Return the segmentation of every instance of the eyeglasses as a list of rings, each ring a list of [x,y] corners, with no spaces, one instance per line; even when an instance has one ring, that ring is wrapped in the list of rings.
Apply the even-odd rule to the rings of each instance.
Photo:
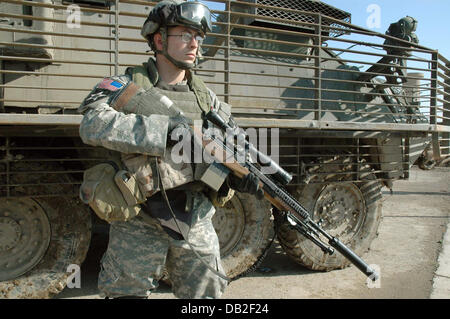
[[[200,36],[201,35],[195,34],[195,35],[189,32],[181,32],[181,34],[168,34],[168,36],[180,36],[182,41],[185,43],[190,43],[192,40],[194,38],[200,46],[203,43],[204,37]]]

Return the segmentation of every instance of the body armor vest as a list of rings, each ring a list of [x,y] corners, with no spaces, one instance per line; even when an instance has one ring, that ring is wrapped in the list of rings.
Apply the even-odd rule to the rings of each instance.
[[[165,90],[155,87],[154,90],[163,95],[169,98],[175,104],[177,108],[181,110],[185,116],[193,120],[202,120],[202,110],[199,105],[194,92],[190,91],[182,92],[184,91],[171,91]]]
[[[140,87],[140,94],[136,94],[118,108],[125,113],[132,113],[145,115],[149,115],[153,113],[158,113],[158,107],[163,108],[166,106],[159,106],[156,102],[160,100],[159,96],[165,96],[176,105],[177,108],[183,112],[185,116],[193,120],[201,120],[203,112],[209,111],[212,102],[206,87],[202,81],[194,76],[190,78],[187,85],[190,89],[180,91],[166,90],[154,86],[158,80],[158,75],[153,60],[143,65],[126,71],[132,76],[132,81]],[[141,189],[147,198],[159,191],[159,183],[161,182],[165,189],[171,189],[190,183],[185,186],[198,191],[205,187],[201,182],[191,183],[195,181],[200,181],[210,165],[201,163],[196,165],[184,162],[178,163],[174,162],[172,156],[172,148],[167,148],[164,158],[158,158],[151,156],[139,154],[122,154],[122,161],[130,172],[134,173]],[[156,171],[156,165],[158,165],[160,171],[161,181],[159,181]],[[226,176],[225,174],[222,181],[218,181],[220,186]],[[149,103],[149,100],[154,101],[156,103]]]

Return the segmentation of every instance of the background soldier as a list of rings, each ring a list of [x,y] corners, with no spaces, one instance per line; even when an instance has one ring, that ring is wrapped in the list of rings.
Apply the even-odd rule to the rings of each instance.
[[[220,101],[210,89],[189,70],[195,65],[199,47],[207,32],[211,30],[211,20],[209,8],[199,2],[165,1],[160,2],[153,8],[143,26],[141,33],[147,40],[156,56],[139,67],[127,69],[125,75],[108,78],[97,84],[78,109],[84,114],[79,133],[85,143],[120,152],[122,165],[136,178],[140,191],[148,198],[138,216],[111,219],[109,246],[102,259],[98,285],[101,294],[111,298],[130,296],[146,298],[158,285],[158,281],[163,275],[163,270],[167,269],[175,296],[179,298],[219,298],[228,284],[218,273],[223,274],[218,239],[211,220],[215,211],[213,203],[222,205],[233,196],[233,190],[255,194],[262,194],[258,187],[258,180],[252,173],[241,179],[230,176],[222,178],[220,188],[216,191],[200,180],[208,169],[208,164],[176,164],[171,158],[171,132],[180,127],[186,126],[193,120],[200,120],[211,108],[232,123],[230,106]],[[152,112],[153,103],[148,103],[153,97],[155,106],[161,96],[168,97],[185,116],[168,116]],[[168,201],[173,210],[172,215],[160,191],[160,186],[167,190]],[[129,91],[141,93],[130,97]],[[146,98],[145,103],[138,99],[142,96]],[[192,248],[201,256],[202,260],[193,252]]]

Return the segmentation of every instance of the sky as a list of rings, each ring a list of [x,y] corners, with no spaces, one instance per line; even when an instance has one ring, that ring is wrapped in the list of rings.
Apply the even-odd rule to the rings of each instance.
[[[323,2],[352,13],[352,23],[365,28],[381,33],[385,33],[391,23],[395,22],[403,17],[408,16],[414,17],[418,22],[416,34],[419,38],[419,44],[432,49],[436,49],[449,60],[450,58],[450,15],[450,0],[324,0]],[[379,27],[372,27],[370,20],[368,25],[367,21],[370,15],[374,13],[372,5],[377,5],[380,9],[380,23]]]
[[[418,20],[418,25],[416,33],[419,38],[419,44],[432,49],[436,49],[449,60],[450,58],[450,0],[323,0],[323,2],[351,13],[353,24],[384,34],[391,24],[408,15],[413,17]],[[379,8],[379,24],[373,25],[373,22],[368,21],[371,15],[375,13],[374,8]],[[219,9],[220,4],[204,1],[212,9]]]

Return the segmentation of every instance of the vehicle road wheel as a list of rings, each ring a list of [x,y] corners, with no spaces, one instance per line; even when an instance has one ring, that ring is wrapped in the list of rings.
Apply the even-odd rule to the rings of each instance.
[[[233,278],[243,274],[253,268],[256,262],[260,263],[265,256],[274,236],[273,224],[271,218],[271,206],[269,202],[265,200],[258,200],[253,196],[236,192],[232,199],[221,208],[216,208],[216,212],[213,218],[213,223],[218,236],[221,249],[221,254],[222,264],[228,277]]]
[[[448,157],[446,158],[439,163],[439,167],[450,167],[450,157]]]
[[[418,160],[418,165],[420,169],[425,170],[430,170],[434,168],[436,166],[437,162],[433,159],[431,157],[431,159],[423,157],[420,157]]]
[[[433,156],[433,152],[430,146],[427,146],[420,156],[416,161],[420,169],[425,170],[429,170],[433,169],[436,165],[437,164],[436,160],[434,160]]]
[[[89,246],[91,230],[91,222],[90,213],[72,198],[56,197],[58,198],[18,198],[12,199],[0,198],[0,298],[48,298],[62,291],[66,285],[66,279],[74,272],[68,266],[72,264],[80,266],[86,256]]]
[[[91,235],[91,213],[87,205],[83,204],[78,198],[66,196],[34,196],[34,194],[67,194],[73,192],[71,176],[56,173],[64,169],[43,162],[35,161],[13,163],[12,171],[25,173],[16,173],[11,176],[10,184],[15,185],[14,192],[15,198],[0,198],[0,298],[49,298],[63,290],[66,286],[67,280],[72,278],[76,269],[76,265],[81,266],[88,252]]]
[[[322,228],[330,234],[338,238],[359,256],[368,250],[372,241],[376,237],[382,214],[381,191],[381,184],[375,180],[375,174],[368,172],[362,172],[360,178],[368,181],[356,182],[335,181],[320,183],[308,184],[297,189],[296,196],[299,201],[311,215],[312,219],[316,222],[322,219]],[[324,254],[322,250],[292,228],[287,221],[281,221],[276,214],[277,236],[283,249],[293,260],[310,269],[315,270],[327,271],[347,267],[351,263],[337,251],[332,255]],[[328,166],[323,166],[331,169],[334,165]]]

